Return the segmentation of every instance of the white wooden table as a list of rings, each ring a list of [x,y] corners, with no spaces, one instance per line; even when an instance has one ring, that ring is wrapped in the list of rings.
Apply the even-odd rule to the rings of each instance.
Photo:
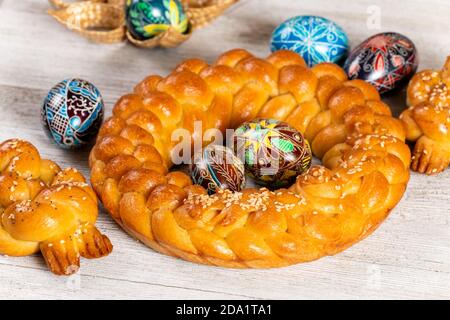
[[[80,274],[68,278],[52,276],[39,255],[23,258],[0,257],[0,298],[54,298],[69,299],[76,298],[99,299],[107,298],[182,299],[235,299],[258,298],[284,299],[363,298],[450,298],[450,170],[435,177],[413,174],[404,198],[385,222],[372,236],[339,255],[322,259],[316,262],[279,269],[265,270],[232,270],[197,265],[158,254],[129,237],[103,212],[97,224],[111,239],[115,246],[112,254],[107,258],[83,262]],[[42,101],[50,87],[66,77],[82,77],[95,83],[103,94],[109,114],[115,101],[149,73],[165,74],[181,60],[190,57],[198,57],[211,61],[223,51],[237,47],[243,47],[263,57],[269,53],[269,36],[276,25],[293,15],[317,14],[334,20],[349,33],[353,46],[378,31],[397,31],[410,37],[416,44],[420,54],[420,68],[440,67],[450,50],[449,31],[450,1],[390,1],[278,0],[250,0],[241,2],[207,28],[197,32],[188,42],[176,49],[142,50],[125,43],[114,45],[93,44],[66,30],[46,14],[47,0],[0,0],[0,141],[13,137],[27,138],[39,148],[43,156],[55,160],[63,166],[75,166],[88,175],[87,153],[62,151],[50,143],[40,125],[39,114]],[[366,22],[370,12],[381,10],[381,29],[369,29]],[[404,105],[404,95],[388,99],[397,115]]]

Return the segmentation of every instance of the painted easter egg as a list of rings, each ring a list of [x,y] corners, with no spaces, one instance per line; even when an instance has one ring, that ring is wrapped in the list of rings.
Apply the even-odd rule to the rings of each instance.
[[[324,62],[330,62],[337,63],[345,58],[348,52],[349,46],[348,35],[335,23],[322,17],[314,16],[298,16],[289,19],[281,24],[273,31],[271,39],[271,48],[272,52],[282,49],[286,49],[291,50],[301,55],[310,67],[316,64]]]
[[[68,79],[59,83],[52,88],[44,101],[41,113],[43,125],[48,135],[60,146],[67,149],[80,147],[91,142],[98,132],[103,119],[104,111],[104,105],[102,97],[98,89],[91,83],[87,81],[79,79]]]
[[[245,186],[245,171],[244,166],[240,159],[235,156],[230,148],[219,145],[210,144],[194,154],[192,163],[190,165],[190,171],[192,179],[194,183],[202,186],[207,190],[209,194],[213,194],[220,189],[224,190],[239,191]]]
[[[398,33],[390,32],[375,35],[366,40],[352,50],[345,63],[344,68],[350,79],[362,79],[374,85],[380,93],[384,93],[399,87],[410,79],[415,72],[418,66],[418,57],[416,48],[413,42],[408,38]]]
[[[257,119],[245,123],[236,129],[233,138],[234,146],[237,156],[243,160],[247,174],[255,180],[255,182],[261,185],[274,188],[285,186],[293,182],[296,176],[303,173],[311,166],[312,156],[309,144],[300,132],[284,122],[271,119]]]
[[[168,30],[171,27],[183,34],[188,28],[188,21],[185,13],[180,1],[176,0],[128,0],[126,7],[126,20],[128,30],[135,39],[142,40],[149,39]]]

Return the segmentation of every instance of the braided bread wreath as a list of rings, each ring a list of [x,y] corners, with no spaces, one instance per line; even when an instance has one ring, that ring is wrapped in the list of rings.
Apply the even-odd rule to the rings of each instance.
[[[16,139],[11,139],[0,144],[0,253],[12,256],[25,256],[41,251],[50,270],[57,275],[69,275],[78,271],[80,264],[80,256],[87,258],[97,258],[108,255],[112,250],[112,246],[108,238],[100,233],[95,227],[98,211],[97,198],[93,190],[86,182],[84,178],[76,169],[70,168],[63,170],[52,161],[41,159],[39,152],[31,143]]]
[[[405,130],[401,121],[392,117],[389,107],[381,101],[377,90],[362,80],[348,81],[345,72],[335,64],[321,63],[309,70],[301,56],[289,51],[277,51],[264,60],[253,57],[248,51],[237,49],[225,53],[211,66],[198,59],[186,60],[167,77],[149,76],[135,88],[134,93],[123,96],[114,107],[112,116],[101,128],[97,142],[90,155],[91,181],[104,206],[115,220],[129,233],[156,251],[198,263],[237,268],[258,268],[277,267],[309,261],[340,252],[370,234],[383,220],[402,197],[409,179],[410,151],[405,142]],[[321,159],[324,166],[314,166],[287,189],[274,190],[249,188],[239,192],[222,191],[210,197],[201,186],[193,185],[189,176],[179,171],[171,171],[172,131],[177,128],[185,128],[193,132],[193,121],[202,121],[204,131],[210,128],[233,128],[256,117],[273,118],[285,121],[303,133],[311,144],[314,155]]]

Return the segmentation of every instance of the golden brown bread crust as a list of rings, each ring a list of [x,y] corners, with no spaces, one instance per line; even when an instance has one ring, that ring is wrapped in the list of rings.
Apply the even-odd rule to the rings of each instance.
[[[0,254],[12,256],[26,256],[41,251],[51,271],[59,275],[68,275],[78,271],[80,263],[80,256],[87,258],[98,258],[109,254],[112,249],[109,239],[98,231],[95,227],[98,212],[97,197],[82,175],[73,168],[62,170],[53,161],[41,159],[38,151],[31,143],[21,140],[13,139],[0,143]]]
[[[211,67],[199,59],[186,60],[167,77],[151,76],[139,84],[133,93],[122,97],[114,107],[113,115],[101,128],[97,142],[90,155],[91,180],[106,209],[125,230],[155,250],[193,262],[236,268],[262,268],[283,266],[312,260],[341,251],[363,238],[375,229],[402,197],[409,177],[410,151],[404,142],[405,134],[402,122],[392,117],[389,107],[382,102],[378,93],[371,85],[359,80],[348,81],[342,69],[336,65],[325,63],[308,69],[301,57],[291,51],[278,51],[264,60],[256,58],[246,51],[238,49],[223,54]],[[232,128],[247,120],[262,116],[284,120],[305,134],[315,155],[322,159],[325,166],[314,166],[288,189],[272,191],[265,189],[247,189],[238,193],[224,191],[209,197],[201,186],[193,185],[186,173],[170,172],[171,134],[174,129],[182,127],[193,131],[193,120],[201,120],[204,128]]]
[[[411,80],[408,86],[407,93],[407,104],[409,108],[402,113],[400,118],[404,123],[408,140],[417,141],[413,153],[412,169],[421,173],[432,174],[436,174],[445,170],[450,165],[450,55],[441,71],[428,70],[424,70],[416,74]]]

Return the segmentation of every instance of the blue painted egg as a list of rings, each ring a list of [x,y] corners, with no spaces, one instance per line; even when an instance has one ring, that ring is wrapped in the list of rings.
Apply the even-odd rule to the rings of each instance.
[[[97,135],[103,119],[104,111],[104,105],[102,97],[99,91],[94,85],[87,81],[79,79],[68,79],[59,83],[52,88],[44,101],[41,114],[44,127],[48,135],[61,147],[67,149],[80,147],[89,143]]]
[[[348,35],[335,23],[322,17],[314,16],[298,16],[289,19],[281,24],[273,31],[271,39],[271,48],[272,52],[283,49],[287,49],[295,52],[301,55],[310,67],[316,64],[324,62],[330,62],[337,63],[347,55],[349,47]]]
[[[345,63],[344,68],[350,79],[362,79],[374,85],[380,93],[384,93],[399,87],[407,81],[415,72],[418,66],[418,59],[416,47],[410,39],[398,33],[390,32],[375,35],[364,41],[352,50]]]
[[[171,27],[183,34],[188,28],[188,20],[180,1],[176,0],[128,0],[126,7],[126,20],[128,30],[135,39],[142,40],[149,39],[168,30]]]

